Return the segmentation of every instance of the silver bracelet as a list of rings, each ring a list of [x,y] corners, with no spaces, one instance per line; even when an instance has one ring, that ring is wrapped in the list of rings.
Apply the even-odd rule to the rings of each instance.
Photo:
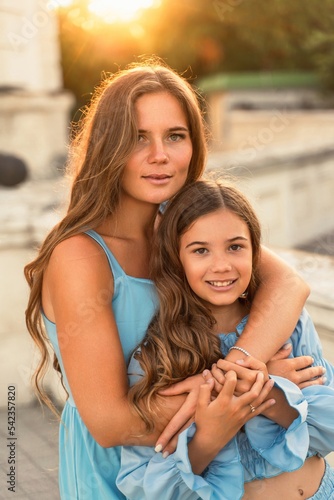
[[[232,346],[229,350],[229,352],[234,349],[235,350],[237,350],[241,352],[247,356],[251,356],[249,352],[242,348],[238,346]]]

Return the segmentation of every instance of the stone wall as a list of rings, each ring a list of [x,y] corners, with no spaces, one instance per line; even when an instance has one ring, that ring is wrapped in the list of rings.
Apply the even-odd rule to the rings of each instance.
[[[298,147],[285,145],[284,148],[269,148],[255,153],[254,158],[240,161],[237,154],[233,152],[225,153],[210,153],[208,171],[221,175],[235,176],[235,180],[252,201],[262,224],[264,242],[268,245],[291,248],[307,242],[329,231],[334,229],[334,146],[326,144],[320,144],[316,147]]]
[[[69,125],[69,112],[74,103],[72,95],[62,89],[62,78],[60,62],[60,51],[57,37],[58,33],[57,21],[52,6],[52,0],[26,0],[22,2],[12,2],[8,0],[0,0],[0,152],[17,156],[26,162],[31,178],[40,179],[53,178],[65,162]]]

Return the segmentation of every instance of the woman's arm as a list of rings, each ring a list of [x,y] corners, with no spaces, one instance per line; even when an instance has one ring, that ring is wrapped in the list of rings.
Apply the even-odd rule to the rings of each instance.
[[[309,287],[293,269],[267,248],[262,246],[260,266],[260,273],[261,283],[254,298],[247,324],[240,339],[236,345],[243,348],[256,358],[264,362],[269,361],[291,335],[298,321],[301,312],[309,293]],[[226,358],[231,362],[246,357],[243,353],[233,349]]]
[[[43,306],[45,314],[57,324],[59,346],[71,392],[82,419],[95,440],[102,446],[107,447],[125,444],[137,444],[136,435],[144,433],[144,426],[140,418],[131,411],[127,398],[128,387],[126,366],[117,327],[111,306],[113,291],[113,279],[104,251],[92,240],[83,234],[62,241],[54,250],[44,277],[43,290]],[[151,435],[141,439],[142,444],[154,445],[155,437]]]

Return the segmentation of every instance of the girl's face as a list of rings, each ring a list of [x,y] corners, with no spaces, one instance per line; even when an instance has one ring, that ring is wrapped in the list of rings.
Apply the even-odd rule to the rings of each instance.
[[[184,269],[188,283],[196,295],[200,297],[204,302],[212,306],[227,306],[233,304],[246,289],[249,283],[252,272],[252,249],[250,232],[246,223],[234,213],[226,209],[221,209],[198,218],[180,238],[180,259]]]
[[[136,147],[125,167],[122,180],[123,195],[138,200],[155,204],[159,204],[171,198],[185,184],[192,155],[192,147],[186,115],[177,99],[167,92],[142,95],[137,101],[135,107],[138,130],[138,142]]]

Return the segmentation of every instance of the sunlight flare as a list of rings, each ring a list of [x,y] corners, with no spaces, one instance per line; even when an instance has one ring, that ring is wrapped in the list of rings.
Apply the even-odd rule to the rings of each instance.
[[[140,10],[151,7],[158,2],[155,0],[111,0],[91,0],[88,5],[88,8],[91,13],[103,19],[107,22],[121,21],[126,22],[130,21],[136,17]]]

